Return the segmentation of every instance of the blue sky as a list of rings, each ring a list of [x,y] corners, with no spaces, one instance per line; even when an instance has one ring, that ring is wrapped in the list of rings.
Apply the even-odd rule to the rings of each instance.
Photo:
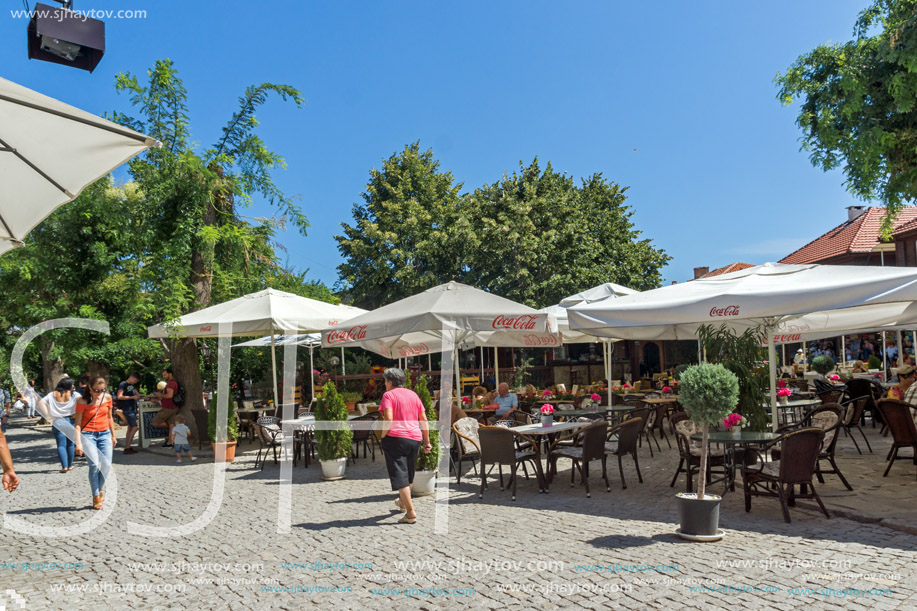
[[[778,103],[773,77],[818,43],[849,40],[855,18],[868,1],[812,0],[805,2],[545,2],[541,1],[455,2],[358,1],[273,3],[75,0],[75,10],[147,10],[146,19],[106,19],[107,53],[93,74],[26,58],[26,21],[9,13],[22,8],[22,0],[5,0],[0,18],[0,76],[95,113],[129,109],[127,98],[114,92],[114,75],[124,70],[143,75],[156,59],[172,58],[189,92],[194,140],[205,146],[216,140],[245,86],[267,81],[299,87],[307,101],[302,110],[273,100],[258,115],[263,139],[289,163],[275,180],[288,193],[297,195],[312,225],[307,238],[288,232],[280,237],[290,264],[333,286],[340,258],[333,237],[359,198],[372,167],[417,139],[470,191],[537,157],[578,178],[597,172],[628,188],[636,228],[674,258],[664,271],[665,283],[689,279],[695,266],[719,267],[738,260],[755,263],[779,259],[847,218],[844,207],[858,202],[844,190],[842,174],[818,171],[799,149],[795,110]],[[266,206],[255,204],[251,216],[270,214]]]

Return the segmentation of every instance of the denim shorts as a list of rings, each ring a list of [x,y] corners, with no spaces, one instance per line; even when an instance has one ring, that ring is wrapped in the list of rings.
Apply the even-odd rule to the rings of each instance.
[[[136,408],[123,408],[122,411],[124,415],[127,420],[129,427],[137,427],[137,413]]]
[[[174,449],[176,454],[185,453],[190,453],[191,449],[189,444],[175,444]]]

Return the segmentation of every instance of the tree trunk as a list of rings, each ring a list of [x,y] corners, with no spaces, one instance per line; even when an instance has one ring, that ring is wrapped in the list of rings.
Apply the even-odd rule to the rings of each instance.
[[[63,362],[59,359],[53,359],[49,356],[55,346],[53,340],[46,336],[41,336],[41,342],[40,351],[42,362],[43,374],[42,378],[43,388],[44,392],[49,392],[54,389],[59,381],[63,376]]]
[[[201,375],[197,349],[195,340],[190,338],[182,338],[178,340],[170,342],[171,367],[177,381],[185,388],[185,402],[178,412],[183,416],[190,431],[189,442],[198,442],[198,433],[195,419],[190,410],[194,409],[203,409]]]

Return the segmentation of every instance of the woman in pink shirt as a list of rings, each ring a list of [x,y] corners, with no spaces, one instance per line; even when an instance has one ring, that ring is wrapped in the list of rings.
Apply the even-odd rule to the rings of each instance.
[[[381,443],[391,484],[392,490],[399,492],[399,499],[395,501],[398,508],[407,512],[398,522],[412,524],[416,522],[416,514],[411,497],[411,487],[414,477],[416,460],[422,443],[425,454],[429,453],[432,447],[429,440],[429,435],[424,407],[417,394],[403,387],[405,382],[405,374],[401,369],[389,368],[383,374],[386,390],[381,400],[380,409],[383,427]]]

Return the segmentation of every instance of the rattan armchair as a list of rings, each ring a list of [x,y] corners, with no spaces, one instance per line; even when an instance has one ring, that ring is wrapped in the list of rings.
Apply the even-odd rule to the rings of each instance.
[[[500,490],[504,490],[503,474],[502,467],[507,465],[511,470],[508,485],[512,484],[512,500],[516,501],[517,475],[517,470],[520,465],[526,462],[531,462],[535,471],[539,484],[539,492],[544,489],[540,473],[540,464],[539,455],[535,447],[534,440],[521,434],[514,434],[509,428],[493,426],[479,426],[478,433],[480,448],[481,472],[481,483],[479,493],[479,498],[483,499],[484,492],[487,487],[487,478],[489,474],[487,466],[497,466],[499,474]],[[523,450],[516,450],[516,437],[523,439],[533,449]]]
[[[589,464],[594,460],[602,460],[602,474],[607,489],[610,493],[610,485],[607,475],[607,456],[605,450],[605,445],[608,426],[606,421],[600,420],[579,431],[574,432],[558,439],[552,444],[548,453],[549,468],[548,473],[548,483],[556,473],[556,463],[559,458],[572,459],[571,476],[571,487],[575,482],[575,475],[578,470],[581,477],[581,481],[585,486],[587,499],[591,497],[591,493],[588,481],[589,471]],[[562,442],[582,433],[582,444],[572,446],[563,444]]]
[[[456,484],[460,483],[461,479],[461,471],[462,463],[466,460],[470,460],[477,475],[477,467],[476,463],[480,458],[480,443],[478,432],[480,425],[476,419],[469,417],[458,419],[452,426],[453,432],[457,442],[453,444],[455,451],[455,456],[452,460],[453,465],[453,469],[456,475]]]
[[[632,418],[610,428],[606,437],[605,450],[606,455],[613,455],[617,457],[623,490],[627,488],[623,470],[622,460],[623,456],[628,454],[633,457],[639,482],[643,483],[637,452],[639,432],[643,426],[640,418]]]
[[[777,433],[787,433],[804,428],[819,428],[825,432],[824,442],[819,452],[815,475],[820,483],[824,483],[824,475],[829,474],[837,475],[848,491],[854,490],[840,470],[835,461],[835,450],[839,437],[838,433],[843,425],[843,407],[838,404],[824,404],[807,412],[799,423],[778,428]],[[774,448],[772,452],[772,459],[780,460],[782,450]],[[832,469],[829,470],[822,468],[821,461],[827,461]]]
[[[898,451],[902,448],[912,448],[914,457],[913,462],[917,467],[917,425],[915,421],[914,408],[908,403],[893,399],[883,399],[878,401],[877,406],[883,420],[893,437],[893,443],[886,458],[888,465],[882,477],[887,476],[893,464],[898,458]]]
[[[751,511],[751,496],[761,496],[779,499],[785,522],[791,523],[788,507],[795,505],[795,497],[815,499],[826,517],[831,518],[812,482],[825,435],[825,431],[819,428],[805,428],[789,433],[772,443],[781,443],[781,459],[764,463],[762,457],[771,446],[766,446],[760,450],[749,448],[742,470],[746,513]],[[799,486],[799,493],[794,493],[794,486]]]

